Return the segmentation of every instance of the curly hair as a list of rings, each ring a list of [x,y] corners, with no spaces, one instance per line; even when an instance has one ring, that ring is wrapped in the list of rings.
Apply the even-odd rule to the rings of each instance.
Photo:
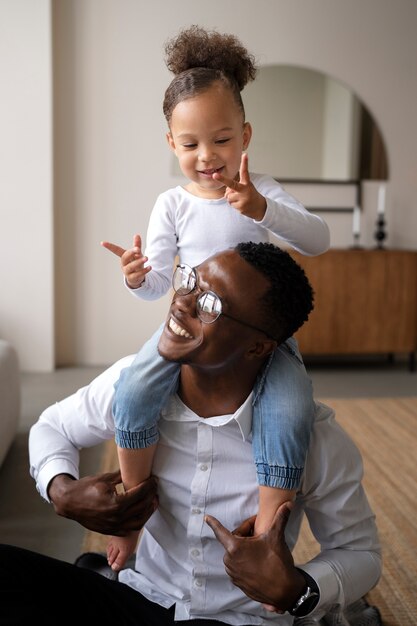
[[[261,243],[245,242],[237,245],[234,249],[241,257],[265,276],[271,285],[262,300],[262,312],[263,323],[269,334],[281,343],[294,334],[308,318],[309,314],[313,308],[314,295],[313,290],[304,271],[288,253],[271,243]]]
[[[174,108],[179,102],[197,95],[208,89],[216,81],[220,82],[231,90],[237,105],[245,118],[244,107],[240,93],[247,83],[255,79],[257,70],[254,58],[234,35],[205,30],[198,26],[194,25],[180,32],[178,36],[168,41],[165,46],[165,58],[167,67],[175,76],[165,93],[163,108],[164,114],[169,126]]]

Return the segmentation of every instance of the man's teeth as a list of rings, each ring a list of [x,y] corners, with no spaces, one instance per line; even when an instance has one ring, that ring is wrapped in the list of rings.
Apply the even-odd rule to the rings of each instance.
[[[169,326],[169,327],[176,335],[185,337],[191,339],[192,337],[185,329],[180,326],[171,318],[170,317]]]

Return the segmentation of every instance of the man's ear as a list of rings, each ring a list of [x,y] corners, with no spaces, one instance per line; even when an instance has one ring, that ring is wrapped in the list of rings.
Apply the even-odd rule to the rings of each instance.
[[[249,358],[253,358],[262,359],[269,355],[277,348],[278,344],[275,340],[269,338],[265,338],[267,339],[257,341],[248,349],[247,354]]]

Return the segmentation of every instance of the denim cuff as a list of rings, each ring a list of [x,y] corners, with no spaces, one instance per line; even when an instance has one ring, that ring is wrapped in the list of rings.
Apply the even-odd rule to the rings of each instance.
[[[137,449],[141,449],[149,447],[157,443],[159,439],[159,434],[157,425],[153,425],[151,428],[138,432],[132,432],[116,429],[115,430],[115,442],[120,448]]]
[[[299,487],[304,468],[298,468],[278,466],[272,466],[262,463],[256,463],[257,477],[259,485],[283,489],[293,490]]]

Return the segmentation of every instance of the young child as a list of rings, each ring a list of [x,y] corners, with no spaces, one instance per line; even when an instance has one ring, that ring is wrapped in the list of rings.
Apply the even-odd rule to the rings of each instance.
[[[165,94],[163,109],[168,125],[167,139],[188,182],[163,193],[158,197],[151,215],[147,235],[146,255],[142,254],[140,236],[135,235],[132,249],[127,250],[106,241],[101,244],[120,257],[126,285],[135,296],[148,300],[159,298],[170,289],[174,260],[178,255],[181,263],[193,268],[214,253],[244,241],[268,241],[270,232],[303,254],[320,254],[329,247],[328,227],[321,218],[310,213],[270,176],[249,173],[247,155],[242,153],[248,148],[253,130],[246,120],[240,91],[256,74],[254,59],[235,37],[193,27],[183,31],[166,45],[166,64],[175,76]],[[279,505],[294,496],[302,474],[313,415],[312,390],[294,339],[276,348],[255,389],[253,404],[253,449],[259,484],[259,507],[255,529],[257,534],[268,528]],[[131,366],[123,371],[117,384],[113,409],[121,475],[125,489],[131,488],[149,476],[158,436],[157,419],[169,396],[176,391],[180,365],[165,361],[156,351],[161,327],[141,350]],[[114,570],[119,570],[136,547],[137,532],[125,537],[112,537],[108,546],[108,561]],[[169,320],[170,330],[187,342],[193,339],[176,321]],[[185,267],[182,274],[188,277],[190,268]]]

